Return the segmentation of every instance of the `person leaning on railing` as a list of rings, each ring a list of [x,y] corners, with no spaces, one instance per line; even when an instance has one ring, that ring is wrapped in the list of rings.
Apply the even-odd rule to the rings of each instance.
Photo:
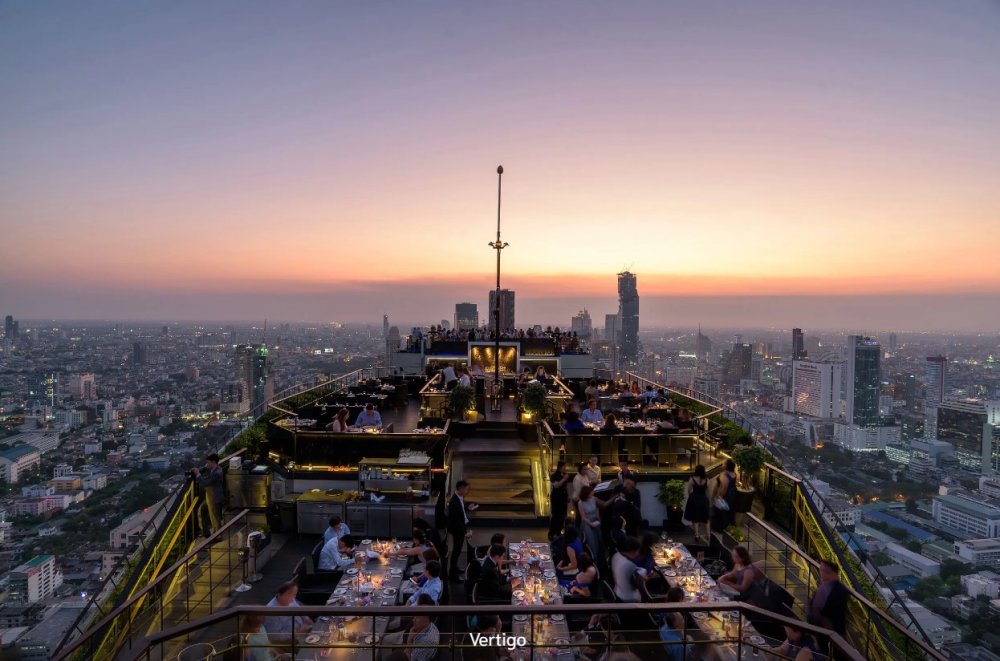
[[[839,581],[839,566],[831,560],[821,560],[819,570],[820,584],[808,603],[808,621],[812,624],[833,630],[842,636],[846,635],[846,614],[849,596],[848,589]]]
[[[221,527],[222,512],[224,501],[223,485],[224,479],[218,454],[212,453],[206,457],[206,466],[202,469],[192,468],[191,472],[204,489],[203,504],[208,516],[208,524],[203,531],[206,538]]]

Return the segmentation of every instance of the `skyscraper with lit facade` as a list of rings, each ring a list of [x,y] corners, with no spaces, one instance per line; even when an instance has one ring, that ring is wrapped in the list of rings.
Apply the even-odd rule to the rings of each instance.
[[[238,381],[243,384],[244,401],[249,410],[256,410],[273,396],[273,385],[269,377],[270,362],[266,345],[249,345],[243,344],[236,347]]]

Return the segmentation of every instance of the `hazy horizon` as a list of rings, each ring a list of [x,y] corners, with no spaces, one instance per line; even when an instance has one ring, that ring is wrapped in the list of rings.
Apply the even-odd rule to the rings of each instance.
[[[863,332],[887,331],[989,334],[1000,332],[1000,307],[997,296],[985,294],[921,296],[903,295],[858,297],[816,296],[667,297],[642,295],[640,279],[640,329],[683,327],[767,329],[796,327]],[[487,323],[485,295],[446,299],[417,284],[390,295],[378,295],[369,290],[321,294],[235,294],[231,293],[148,295],[141,308],[156,310],[151,314],[132,306],[131,298],[111,295],[100,308],[116,312],[101,316],[88,311],[91,304],[79,304],[71,291],[64,294],[60,315],[43,314],[27,300],[11,307],[5,299],[3,312],[24,320],[159,323],[186,323],[203,322],[261,324],[294,323],[339,323],[381,325],[382,314],[389,314],[391,324],[398,326],[404,335],[412,325],[430,325],[453,319],[454,303],[468,300],[478,304],[481,324]],[[536,324],[569,327],[571,317],[584,307],[590,312],[594,327],[604,327],[604,315],[618,311],[615,297],[518,298],[516,320],[519,328]]]

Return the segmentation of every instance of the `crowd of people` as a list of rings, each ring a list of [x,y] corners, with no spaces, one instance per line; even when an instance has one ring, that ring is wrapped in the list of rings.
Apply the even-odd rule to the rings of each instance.
[[[405,352],[419,352],[433,347],[435,341],[497,341],[497,335],[490,326],[467,329],[445,328],[440,325],[433,325],[428,328],[413,327],[406,341]],[[576,331],[563,331],[558,327],[549,326],[543,329],[538,326],[526,329],[508,328],[500,331],[499,341],[513,341],[537,339],[547,339],[552,340],[557,351],[561,353],[586,353],[588,349],[585,342]]]

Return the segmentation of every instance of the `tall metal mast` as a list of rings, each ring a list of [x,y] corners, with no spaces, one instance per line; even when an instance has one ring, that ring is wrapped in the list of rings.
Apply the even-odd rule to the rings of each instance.
[[[487,244],[496,251],[496,289],[493,314],[494,318],[495,350],[495,373],[493,389],[491,396],[491,404],[493,412],[500,412],[503,389],[500,372],[500,314],[501,282],[500,277],[501,251],[510,244],[501,241],[500,223],[501,219],[501,201],[503,168],[501,164],[497,169],[498,179],[497,224],[496,240]]]

